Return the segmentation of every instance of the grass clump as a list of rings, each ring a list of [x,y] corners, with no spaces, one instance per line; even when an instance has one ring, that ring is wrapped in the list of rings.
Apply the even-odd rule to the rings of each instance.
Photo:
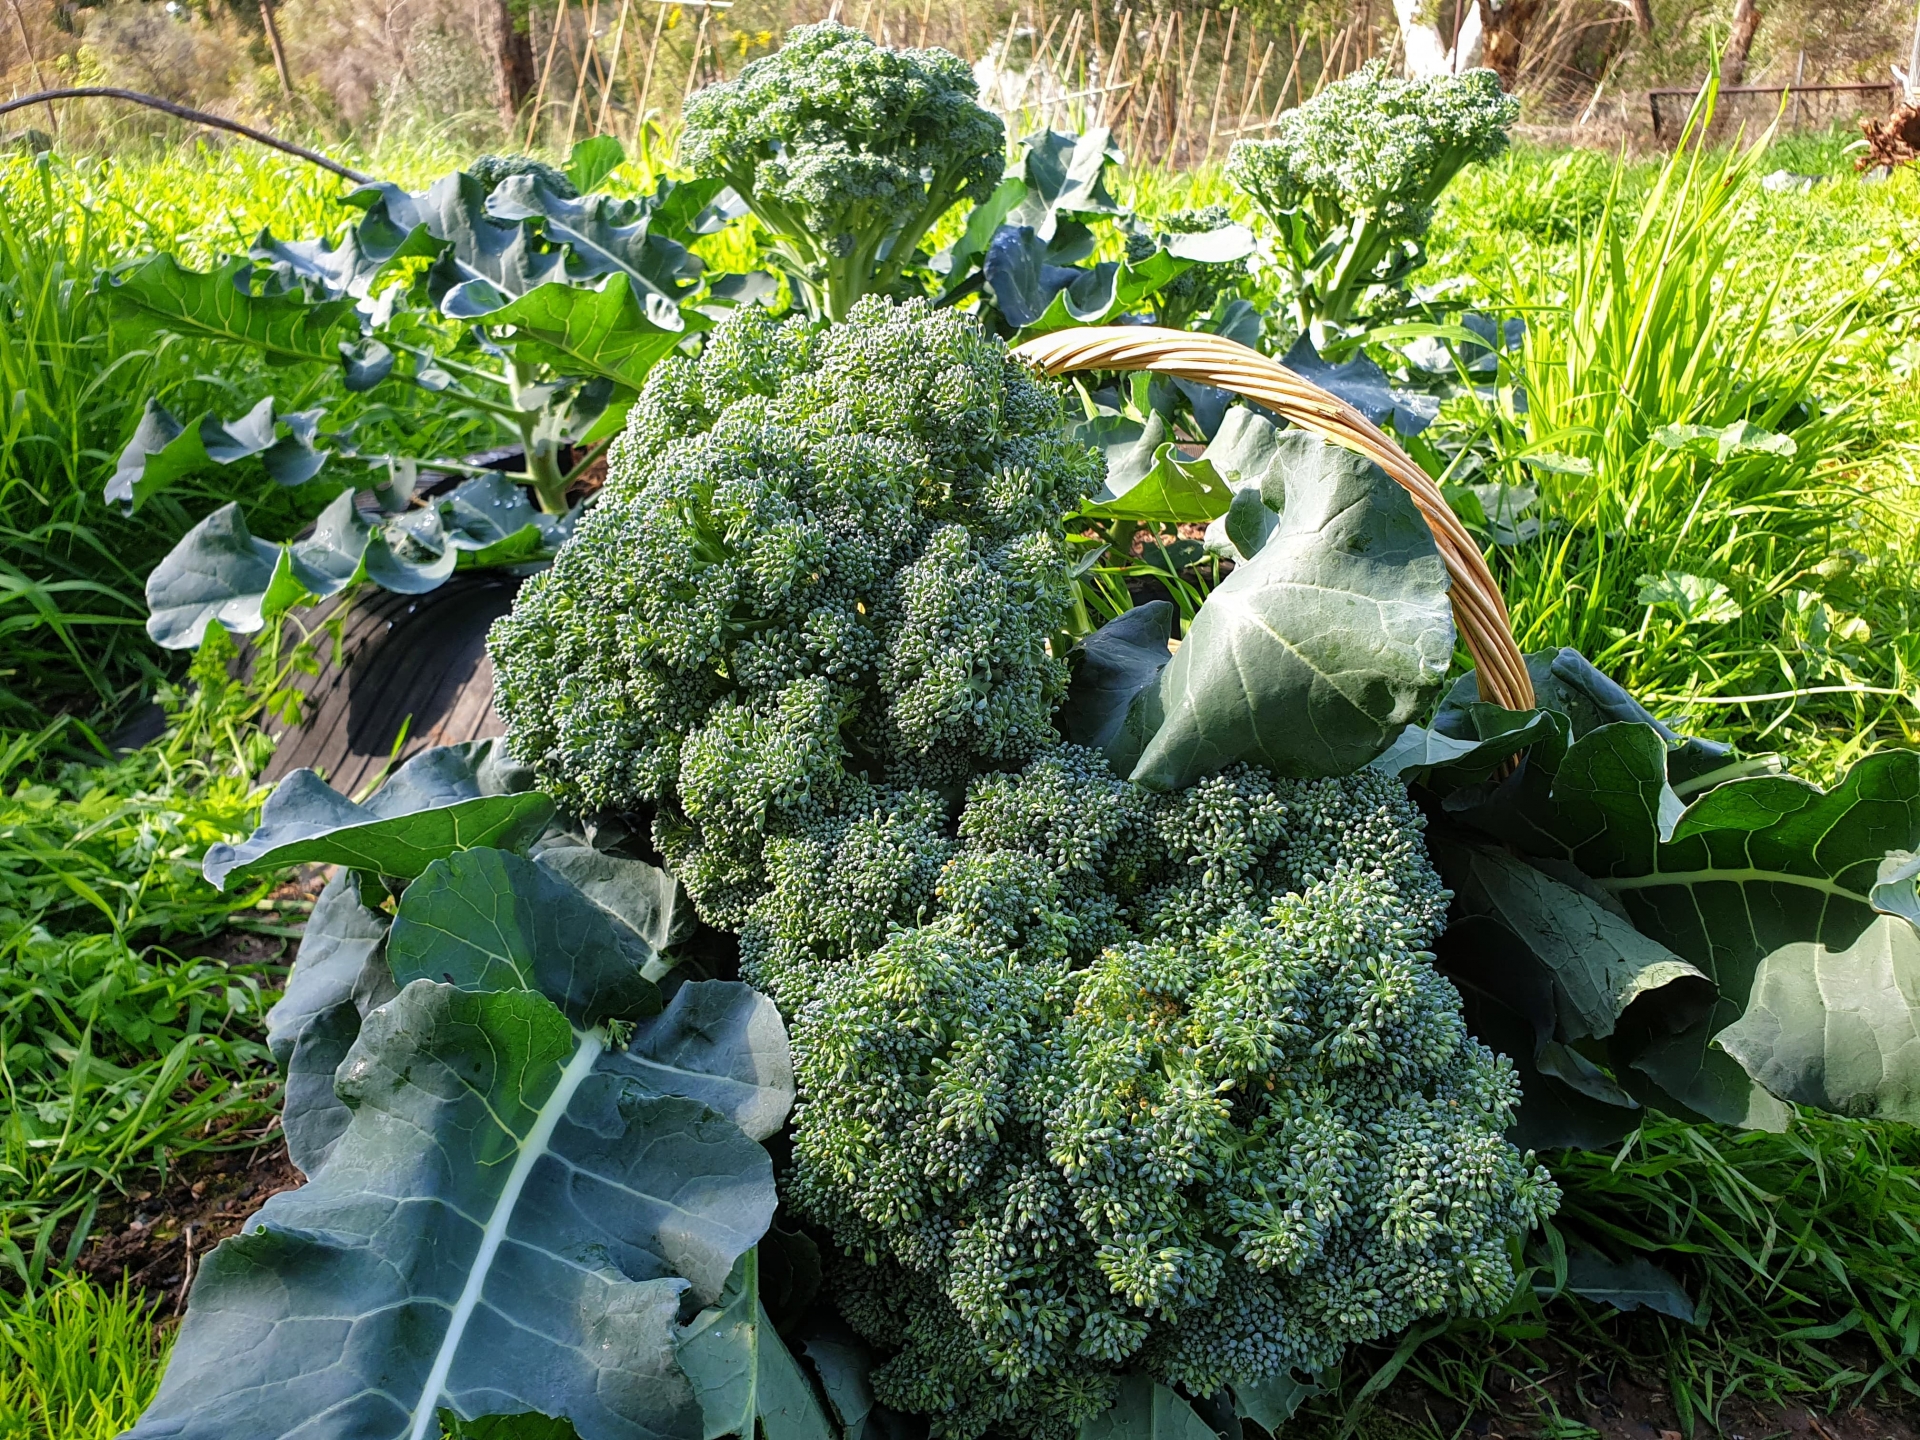
[[[124,1285],[107,1291],[78,1278],[67,1278],[18,1298],[0,1291],[0,1435],[7,1440],[110,1440],[134,1424],[158,1385],[168,1343],[155,1328],[152,1301]]]
[[[278,1096],[279,1079],[258,1031],[279,976],[267,967],[206,958],[204,942],[262,899],[267,886],[227,897],[211,889],[198,873],[207,846],[251,831],[262,795],[249,780],[265,757],[245,718],[253,702],[223,674],[227,653],[210,648],[196,668],[193,700],[171,693],[172,727],[163,741],[105,765],[49,764],[62,722],[0,745],[0,1274],[34,1285],[60,1255],[76,1256],[99,1198],[185,1153],[233,1142],[233,1132],[266,1118]]]

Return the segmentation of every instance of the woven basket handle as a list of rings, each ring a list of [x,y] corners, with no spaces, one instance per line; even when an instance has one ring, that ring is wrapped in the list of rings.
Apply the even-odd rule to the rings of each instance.
[[[1430,527],[1451,579],[1450,595],[1456,624],[1474,660],[1481,698],[1512,710],[1533,709],[1536,697],[1503,600],[1479,549],[1428,475],[1386,434],[1351,405],[1245,345],[1219,336],[1146,326],[1104,326],[1062,330],[1026,342],[1011,352],[1048,376],[1087,370],[1148,370],[1212,385],[1256,402],[1329,441],[1363,454],[1407,490]]]

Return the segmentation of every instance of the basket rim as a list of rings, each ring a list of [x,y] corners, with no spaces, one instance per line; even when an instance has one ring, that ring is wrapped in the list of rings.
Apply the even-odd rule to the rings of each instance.
[[[1014,346],[1010,354],[1050,377],[1096,369],[1157,372],[1215,386],[1265,406],[1301,427],[1369,458],[1407,491],[1430,529],[1448,572],[1456,627],[1473,658],[1480,697],[1513,711],[1534,709],[1537,698],[1502,595],[1482,553],[1431,478],[1394,439],[1346,401],[1250,347],[1225,337],[1155,326],[1111,325],[1061,329]]]

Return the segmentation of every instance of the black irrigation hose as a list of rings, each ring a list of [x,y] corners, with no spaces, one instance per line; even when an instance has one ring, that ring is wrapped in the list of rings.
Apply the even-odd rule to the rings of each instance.
[[[37,92],[0,105],[0,116],[24,108],[57,100],[94,97],[121,99],[152,108],[201,125],[227,130],[312,163],[357,183],[372,183],[374,177],[344,166],[321,154],[236,121],[184,106],[144,93],[113,87],[78,87]]]

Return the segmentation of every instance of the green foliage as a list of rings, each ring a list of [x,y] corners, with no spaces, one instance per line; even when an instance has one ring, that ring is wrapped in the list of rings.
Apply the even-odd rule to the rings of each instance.
[[[0,1192],[0,1258],[19,1280],[31,1282],[84,1242],[93,1208],[104,1194],[188,1152],[234,1144],[241,1129],[266,1118],[278,1087],[259,1027],[276,974],[265,965],[209,959],[202,945],[229,917],[261,903],[264,886],[223,898],[198,877],[199,857],[209,846],[244,835],[260,802],[246,776],[261,760],[259,746],[244,740],[251,701],[226,689],[217,652],[194,702],[176,700],[171,731],[156,745],[104,764],[59,766],[53,747],[63,726],[8,738],[0,759],[0,942]],[[251,921],[273,931],[270,912]]]
[[[742,196],[769,233],[769,245],[815,314],[842,321],[868,293],[892,294],[929,228],[960,200],[984,202],[1000,181],[1005,141],[1002,121],[977,103],[977,86],[966,62],[942,50],[891,50],[876,46],[863,32],[830,20],[792,30],[780,51],[747,65],[737,78],[707,87],[688,100],[681,158],[700,175],[722,178]]]
[[[1237,292],[1252,267],[1244,256],[1226,260],[1201,262],[1176,277],[1150,297],[1155,324],[1185,330],[1212,309],[1227,293]],[[1137,265],[1178,236],[1211,235],[1226,231],[1236,223],[1224,204],[1191,209],[1177,210],[1154,219],[1145,227],[1129,232],[1126,242],[1126,258]]]
[[[1436,835],[1435,857],[1457,896],[1456,921],[1441,943],[1442,962],[1466,992],[1476,1033],[1515,1056],[1529,1094],[1520,1133],[1537,1146],[1607,1144],[1630,1128],[1640,1107],[1778,1130],[1796,1102],[1903,1120],[1914,1115],[1915,1072],[1907,1056],[1916,1020],[1908,989],[1916,969],[1910,879],[1920,838],[1920,755],[1892,749],[1864,758],[1827,790],[1785,773],[1778,756],[1743,761],[1723,746],[1677,736],[1570,649],[1528,657],[1541,710],[1522,714],[1479,703],[1470,676],[1442,704],[1434,730],[1472,753],[1388,766],[1420,775],[1445,823]],[[1496,786],[1488,764],[1525,746],[1525,755]]]
[[[235,422],[210,413],[187,425],[151,402],[107,489],[108,501],[136,507],[193,472],[257,456],[277,482],[301,486],[337,459],[379,464],[384,515],[369,522],[341,490],[314,537],[288,548],[255,541],[237,504],[206,517],[147,580],[151,636],[168,649],[195,646],[209,622],[250,634],[297,606],[316,603],[366,581],[407,594],[433,589],[464,565],[520,565],[545,559],[566,534],[570,484],[605,445],[652,364],[705,320],[680,310],[701,288],[702,263],[681,243],[719,227],[727,216],[710,205],[719,183],[661,181],[643,198],[584,195],[547,165],[490,165],[487,181],[458,171],[418,194],[381,182],[345,197],[365,218],[340,238],[283,242],[264,229],[244,257],[230,257],[204,273],[163,254],[103,270],[95,286],[126,329],[238,347],[274,366],[320,370],[346,396],[410,385],[450,409],[483,412],[516,434],[538,511],[497,474],[433,454],[366,452],[352,426],[321,431],[322,407],[276,416],[271,396]],[[477,477],[425,509],[408,508],[421,464]],[[579,171],[603,179],[614,152],[581,157]],[[569,446],[584,453],[563,466]]]
[[[861,809],[869,785],[955,785],[977,768],[1021,764],[1044,740],[1067,677],[1045,646],[1071,606],[1059,515],[1091,487],[1090,455],[1060,435],[1060,403],[965,316],[874,299],[830,329],[743,312],[714,332],[700,359],[664,363],[631,415],[604,493],[549,572],[528,583],[489,641],[512,746],[567,809],[578,812],[658,804],[655,839],[710,921],[735,925],[761,890],[767,844]]]
[[[300,772],[277,792],[250,847],[262,855],[313,816],[376,820],[331,833],[411,821],[410,844],[440,852],[403,886],[390,913],[365,904],[386,857],[367,844],[362,871],[351,854],[315,909],[287,994],[270,1018],[288,1076],[284,1130],[307,1184],[274,1197],[202,1262],[166,1378],[133,1434],[225,1435],[270,1427],[287,1414],[330,1415],[377,1435],[419,1436],[446,1411],[455,1423],[526,1414],[564,1418],[589,1435],[633,1428],[676,1440],[723,1434],[726,1401],[679,1359],[684,1304],[724,1307],[729,1279],[766,1230],[776,1203],[770,1158],[757,1142],[783,1123],[792,1094],[785,1033],[769,1001],[736,982],[686,982],[663,1012],[649,945],[611,904],[642,889],[595,871],[591,895],[536,860],[479,844],[439,822],[474,805],[472,791],[500,778],[490,742],[424,751],[359,808]],[[256,1303],[266,1277],[276,1300],[269,1315]]]
[[[1279,233],[1281,262],[1293,276],[1292,322],[1319,342],[1327,326],[1339,327],[1354,318],[1369,289],[1393,289],[1425,261],[1424,239],[1440,193],[1464,165],[1491,158],[1502,150],[1520,109],[1489,69],[1418,81],[1391,78],[1384,61],[1374,61],[1352,76],[1324,88],[1311,102],[1286,112],[1267,141],[1236,141],[1227,163],[1228,179],[1252,198]]]
[[[166,1342],[156,1330],[150,1303],[124,1286],[106,1291],[75,1277],[20,1295],[0,1290],[0,1432],[13,1440],[112,1440],[133,1424],[157,1385]]]
[[[899,1352],[873,1375],[876,1396],[896,1408],[929,1413],[937,1435],[1062,1435],[1109,1408],[1123,1365],[1199,1394],[1334,1363],[1345,1348],[1439,1311],[1499,1309],[1514,1283],[1509,1241],[1553,1209],[1553,1185],[1500,1138],[1518,1099],[1510,1068],[1465,1035],[1455,997],[1424,954],[1446,904],[1420,843],[1421,818],[1397,784],[1378,775],[1301,783],[1237,767],[1164,799],[1115,779],[1095,752],[1065,746],[1017,774],[977,779],[959,824],[960,845],[928,895],[907,896],[875,948],[768,965],[767,936],[743,936],[745,961],[791,1009],[800,1093],[789,1200],[848,1253],[835,1278],[842,1311],[871,1341]],[[830,906],[838,897],[814,881],[805,898]]]

